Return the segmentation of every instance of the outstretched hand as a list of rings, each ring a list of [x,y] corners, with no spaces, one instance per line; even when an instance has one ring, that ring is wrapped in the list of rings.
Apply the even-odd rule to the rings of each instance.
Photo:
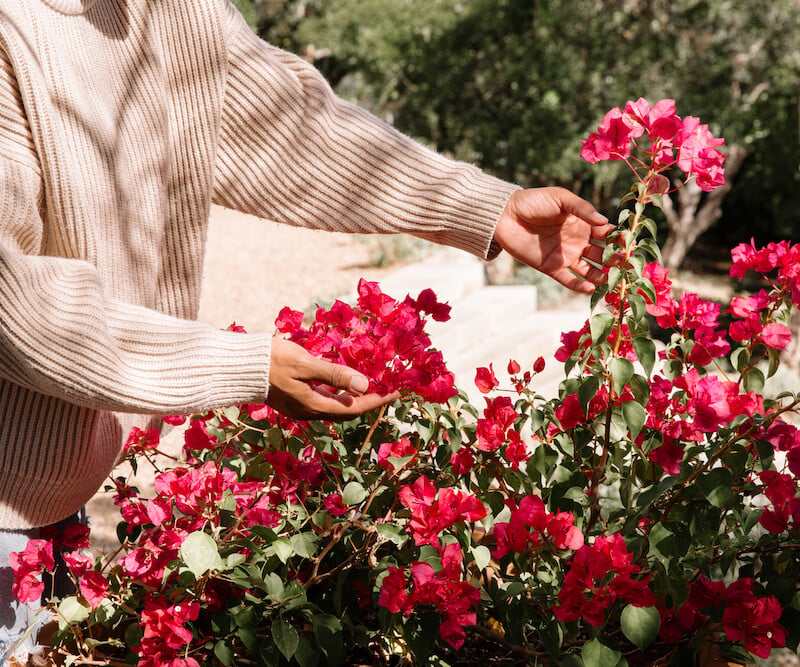
[[[576,291],[589,293],[606,278],[604,272],[591,263],[601,265],[605,238],[614,227],[591,204],[565,189],[554,187],[519,190],[512,195],[502,213],[495,232],[495,239],[501,247],[518,260],[552,277],[560,283]]]
[[[376,393],[365,394],[368,388],[368,380],[364,375],[349,367],[322,360],[313,356],[297,344],[279,337],[273,337],[272,343],[267,404],[281,414],[294,419],[319,419],[331,421],[349,419],[396,400],[399,394],[395,392],[384,396]]]

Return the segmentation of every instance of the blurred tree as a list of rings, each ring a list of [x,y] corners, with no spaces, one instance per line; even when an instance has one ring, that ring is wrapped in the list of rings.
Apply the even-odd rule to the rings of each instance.
[[[605,208],[612,208],[621,170],[614,165],[588,169],[577,157],[579,143],[610,108],[642,95],[653,101],[665,97],[676,98],[680,115],[697,115],[728,142],[731,207],[722,205],[728,189],[708,197],[690,186],[680,191],[665,209],[665,263],[677,267],[697,237],[725,211],[731,226],[740,236],[758,230],[768,236],[773,229],[796,238],[800,232],[795,213],[800,205],[800,183],[797,102],[800,89],[800,4],[792,0],[562,0],[318,0],[254,0],[256,7],[269,8],[270,23],[260,19],[263,35],[316,61],[342,92],[404,130],[459,158],[474,161],[502,177],[526,185],[559,183],[581,191]]]

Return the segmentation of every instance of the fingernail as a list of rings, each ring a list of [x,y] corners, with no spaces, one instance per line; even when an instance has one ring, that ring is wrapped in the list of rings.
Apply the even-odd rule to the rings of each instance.
[[[350,385],[350,390],[356,393],[362,394],[366,392],[369,386],[369,382],[367,378],[363,376],[358,375],[351,378]]]

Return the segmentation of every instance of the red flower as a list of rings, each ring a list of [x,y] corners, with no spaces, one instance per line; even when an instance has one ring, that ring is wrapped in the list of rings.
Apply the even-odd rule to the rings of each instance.
[[[478,368],[476,372],[475,384],[481,393],[488,394],[493,389],[499,385],[499,383],[494,373],[492,364],[490,364],[489,368],[483,367]]]
[[[191,642],[193,634],[184,624],[198,618],[200,608],[198,602],[183,602],[176,604],[172,604],[166,599],[152,595],[145,598],[144,607],[140,616],[140,624],[143,629],[142,643],[138,649],[150,645],[163,645],[171,649],[181,649]],[[141,652],[151,654],[151,650]]]
[[[619,597],[631,604],[640,607],[647,607],[656,605],[656,598],[648,587],[649,577],[634,580],[633,576],[640,573],[640,568],[632,563],[633,555],[629,553],[623,537],[617,533],[610,536],[599,535],[591,545],[584,545],[576,552],[570,569],[565,576],[559,596],[559,604],[553,609],[556,617],[565,622],[576,621],[582,617],[592,625],[599,626],[604,622],[607,609]]]
[[[773,648],[785,647],[787,632],[778,622],[783,610],[775,596],[757,598],[752,590],[753,580],[745,578],[733,582],[727,589],[725,609],[722,620],[723,627],[727,638],[733,641],[743,640],[744,648],[760,658],[768,658]]]
[[[416,544],[438,544],[440,533],[457,523],[464,521],[477,521],[486,516],[487,510],[476,496],[449,487],[441,490],[437,499],[435,488],[427,477],[421,476],[414,484],[401,487],[397,495],[403,505],[411,510],[411,517],[407,530],[414,538]]]
[[[397,441],[381,444],[377,456],[378,464],[383,468],[389,470],[394,470],[394,466],[389,459],[392,458],[403,458],[412,456],[417,453],[417,450],[408,438],[403,437]]]
[[[160,437],[158,429],[143,430],[133,426],[130,432],[127,440],[123,448],[124,452],[132,451],[138,453],[158,448]]]
[[[348,512],[348,507],[343,502],[340,494],[330,494],[323,499],[323,505],[329,513],[335,516],[342,516]]]
[[[33,602],[41,599],[44,592],[44,585],[39,576],[45,571],[52,571],[55,567],[52,542],[44,539],[33,539],[28,541],[25,548],[22,552],[11,552],[10,557],[10,565],[14,574],[14,578],[12,586],[12,592],[15,597],[22,602]]]
[[[106,597],[106,593],[110,583],[98,572],[94,570],[90,570],[83,574],[79,580],[79,586],[81,594],[94,610]]]

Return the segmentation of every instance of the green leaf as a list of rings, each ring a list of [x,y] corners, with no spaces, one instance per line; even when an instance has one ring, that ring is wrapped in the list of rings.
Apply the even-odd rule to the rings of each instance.
[[[60,630],[64,630],[71,624],[80,623],[88,618],[91,611],[91,607],[83,603],[75,596],[68,596],[61,601],[58,606],[58,621]]]
[[[263,580],[267,593],[272,600],[281,600],[284,595],[284,583],[281,577],[277,573],[273,572],[268,575]]]
[[[579,403],[584,412],[587,413],[589,404],[592,399],[596,397],[600,386],[600,381],[598,377],[594,376],[588,376],[581,384],[578,390],[578,397]]]
[[[293,535],[290,540],[293,551],[302,558],[312,558],[316,550],[316,546],[319,538],[310,532],[304,532]]]
[[[642,651],[654,641],[659,632],[661,620],[659,612],[653,607],[643,608],[627,605],[623,610],[621,616],[621,628],[624,635]]]
[[[318,642],[313,641],[304,636],[300,641],[297,650],[293,657],[300,667],[316,667],[319,663],[320,657],[319,646]]]
[[[238,553],[233,553],[225,558],[224,563],[224,570],[231,570],[245,562],[246,562],[247,558],[246,554]]]
[[[319,636],[324,636],[326,632],[330,634],[335,634],[341,632],[343,628],[340,620],[335,616],[327,614],[317,614],[312,617],[312,623],[315,634]]]
[[[768,348],[768,356],[769,362],[767,374],[767,377],[773,377],[777,371],[779,367],[781,362],[780,357],[780,353],[777,349]]]
[[[758,394],[763,393],[765,380],[764,373],[758,368],[753,367],[743,376],[744,382],[744,387],[745,391],[752,391]]]
[[[637,280],[643,278],[643,273],[645,262],[644,256],[637,254],[635,254],[630,257],[630,264],[631,270],[635,273]]]
[[[661,523],[657,523],[652,528],[649,535],[649,553],[659,559],[667,570],[669,568],[669,559],[674,553],[672,547],[673,533]]]
[[[427,444],[432,438],[435,428],[435,422],[433,425],[430,420],[424,419],[420,419],[415,422],[414,427],[424,444]]]
[[[655,239],[651,238],[640,239],[639,245],[639,249],[647,253],[657,262],[661,263],[661,254],[659,246]]]
[[[608,289],[613,290],[619,283],[624,275],[624,271],[617,267],[610,267],[608,275]]]
[[[399,525],[385,523],[376,525],[376,532],[383,538],[389,540],[399,547],[402,547],[408,539],[408,536]]]
[[[630,306],[633,318],[637,321],[642,320],[646,314],[646,307],[647,305],[645,299],[641,295],[635,294],[630,294],[627,299],[629,307]]]
[[[486,546],[477,546],[472,549],[472,553],[474,558],[476,567],[480,571],[484,570],[491,560],[491,552]]]
[[[614,390],[617,394],[621,394],[630,379],[633,375],[635,370],[633,364],[629,360],[619,357],[614,357],[609,362],[608,366],[613,382]]]
[[[655,238],[658,236],[656,223],[653,219],[649,218],[643,218],[641,221],[653,238]],[[656,194],[652,194],[651,199],[656,207],[662,208],[663,199],[660,195]],[[662,203],[657,203],[660,201]]]
[[[280,538],[272,542],[271,547],[274,551],[275,555],[285,564],[294,554],[294,551],[290,542],[284,538]]]
[[[219,553],[216,541],[209,535],[201,531],[189,534],[182,544],[179,551],[180,556],[187,567],[198,578],[210,570],[218,570],[223,569],[224,565]]]
[[[610,648],[601,643],[598,639],[593,639],[584,644],[581,652],[581,656],[585,667],[616,667],[621,657],[621,652]]]
[[[214,653],[221,663],[227,667],[233,664],[234,660],[234,652],[231,646],[224,640],[219,640],[214,647]]]
[[[362,502],[367,497],[367,493],[363,486],[359,482],[351,481],[344,488],[342,494],[342,502],[346,505],[356,505]]]
[[[595,288],[590,300],[590,310],[594,310],[597,304],[607,295],[609,291],[607,283],[603,282]],[[613,256],[613,246],[608,246],[605,250],[603,263],[607,260],[605,253],[609,253],[609,249],[611,249],[610,255],[611,253]]]
[[[651,375],[656,359],[656,347],[654,341],[649,338],[642,336],[635,336],[632,342],[637,358],[648,377]]]
[[[595,344],[605,341],[612,332],[615,320],[614,316],[610,313],[606,311],[601,311],[592,316],[590,320],[590,329],[592,340]]]
[[[272,637],[275,644],[283,655],[287,660],[291,659],[298,647],[299,643],[299,635],[295,628],[281,617],[274,622],[272,628]]]
[[[646,412],[644,407],[637,402],[633,401],[628,401],[623,404],[622,409],[623,415],[632,439],[636,439],[640,433],[646,421]]]
[[[716,468],[701,476],[697,480],[697,485],[703,495],[706,497],[710,504],[718,508],[724,508],[731,494],[731,489],[733,482],[733,476],[730,470],[725,467]]]

